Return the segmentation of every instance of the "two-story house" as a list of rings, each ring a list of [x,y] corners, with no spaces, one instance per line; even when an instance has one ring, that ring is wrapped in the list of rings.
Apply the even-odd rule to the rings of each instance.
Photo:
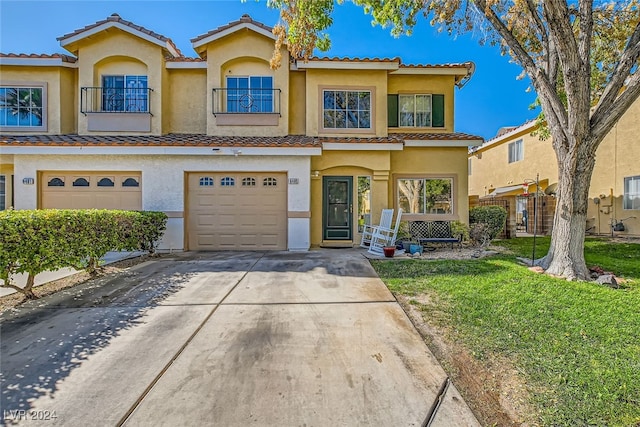
[[[533,232],[534,196],[542,199],[537,207],[538,217],[538,230],[542,229],[544,233],[550,233],[555,205],[553,198],[558,179],[558,166],[551,139],[541,140],[535,133],[537,126],[535,120],[516,127],[503,129],[498,136],[471,150],[469,154],[469,195],[473,198],[487,199],[496,198],[509,201],[511,213],[511,225],[527,225],[526,231]],[[589,234],[640,236],[640,146],[637,141],[640,119],[640,99],[632,105],[601,143],[596,152],[596,161],[589,190],[589,200],[586,229]],[[536,186],[533,182],[537,174],[539,178],[540,188],[536,195]]]
[[[312,246],[350,246],[358,243],[362,224],[376,221],[384,207],[403,208],[406,218],[468,220],[467,150],[483,139],[454,131],[454,90],[470,79],[475,69],[472,63],[433,65],[405,65],[398,59],[313,58],[307,62],[293,58],[282,48],[283,66],[273,71],[269,65],[275,39],[269,27],[246,16],[190,40],[197,57],[185,57],[170,39],[115,15],[58,38],[70,55],[0,54],[0,208],[99,208],[159,210],[169,215],[168,228],[159,248],[168,250],[271,249],[305,250]]]

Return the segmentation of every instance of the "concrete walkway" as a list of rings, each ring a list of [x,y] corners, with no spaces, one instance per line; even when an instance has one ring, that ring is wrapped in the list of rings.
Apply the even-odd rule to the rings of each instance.
[[[181,425],[206,426],[421,426],[432,413],[431,426],[475,426],[479,424],[395,300],[358,250],[323,250],[304,253],[273,252],[215,253],[188,253],[146,262],[121,273],[73,288],[25,305],[0,317],[1,406],[5,423],[20,419],[22,424],[44,424],[31,418],[51,418],[46,425],[85,426],[170,426]]]

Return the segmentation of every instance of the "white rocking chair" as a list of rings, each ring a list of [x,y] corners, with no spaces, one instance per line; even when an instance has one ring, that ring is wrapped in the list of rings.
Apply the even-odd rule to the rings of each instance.
[[[368,252],[377,255],[383,255],[384,253],[383,247],[395,246],[395,243],[400,225],[403,210],[399,208],[394,229],[380,227],[376,227],[373,231]]]
[[[377,227],[390,228],[392,223],[394,209],[383,209],[381,215],[380,221],[378,225],[364,225],[362,233],[361,247],[366,248],[370,246],[371,241],[374,231]]]

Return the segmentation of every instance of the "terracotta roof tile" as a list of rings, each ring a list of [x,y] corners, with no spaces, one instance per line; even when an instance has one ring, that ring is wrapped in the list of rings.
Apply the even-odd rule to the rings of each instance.
[[[198,36],[189,40],[194,43],[238,25],[245,23],[250,23],[259,27],[269,32],[272,32],[273,28],[252,19],[248,14],[244,14],[239,20],[231,22],[225,25],[221,26],[206,33]]]
[[[157,146],[180,147],[285,147],[305,147],[309,148],[318,147],[326,143],[363,143],[376,144],[383,143],[402,144],[406,140],[431,140],[444,141],[448,140],[457,141],[461,140],[482,141],[482,137],[461,133],[418,133],[414,134],[398,133],[383,137],[313,137],[301,135],[290,135],[279,137],[270,137],[214,136],[199,134],[171,134],[156,136],[143,135],[139,136],[106,135],[102,136],[69,134],[65,135],[0,135],[0,146],[121,146]]]
[[[180,55],[182,55],[180,51],[171,39],[141,26],[137,25],[130,21],[121,18],[117,13],[114,13],[105,19],[76,30],[57,38],[58,41],[62,41],[66,39],[77,35],[109,22],[117,22],[162,41],[170,44],[176,51]]]
[[[390,58],[370,58],[348,57],[320,57],[314,56],[307,59],[310,61],[335,62],[396,62],[400,63],[401,61],[400,57]]]
[[[121,147],[130,146],[157,146],[180,147],[208,147],[289,147],[296,148],[305,147],[310,148],[319,147],[319,143],[314,138],[300,135],[291,135],[280,137],[237,137],[211,136],[199,134],[170,134],[158,136],[150,136],[146,135],[140,136],[89,136],[73,134],[66,135],[25,135],[21,136],[7,135],[0,135],[0,146],[117,146]]]
[[[0,57],[9,58],[24,58],[47,59],[61,59],[62,62],[75,63],[78,58],[68,55],[56,53],[52,54],[32,54],[18,53],[20,54],[12,53],[0,53]]]
[[[462,140],[477,141],[483,141],[484,139],[479,136],[463,133],[457,132],[452,133],[394,133],[389,135],[399,138],[404,141],[405,140],[420,140],[433,141],[454,140],[458,141]]]
[[[180,57],[167,57],[166,60],[168,62],[206,62],[206,60],[202,58],[196,57],[188,57],[182,56]]]
[[[465,62],[463,63],[456,63],[434,64],[400,64],[399,68],[419,69],[436,68],[451,68],[468,67],[472,64],[469,62]]]

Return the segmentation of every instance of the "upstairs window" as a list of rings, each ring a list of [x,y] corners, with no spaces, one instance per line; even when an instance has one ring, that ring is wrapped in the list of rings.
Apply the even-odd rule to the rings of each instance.
[[[511,163],[517,162],[523,160],[523,139],[518,140],[513,142],[508,145],[508,162]]]
[[[323,90],[323,129],[371,129],[371,100],[372,96],[371,91],[353,91]]]
[[[444,95],[440,94],[389,94],[387,98],[388,118],[388,127],[445,127],[444,101]]]
[[[248,77],[227,77],[227,112],[232,113],[274,113],[274,101],[273,78],[269,76],[250,76]]]
[[[148,95],[147,76],[123,75],[106,75],[102,77],[102,110],[106,112],[149,112]]]
[[[0,128],[6,128],[6,130],[18,129],[23,130],[44,130],[45,124],[44,96],[44,87],[32,87],[20,86],[12,87],[3,85],[0,89]]]

